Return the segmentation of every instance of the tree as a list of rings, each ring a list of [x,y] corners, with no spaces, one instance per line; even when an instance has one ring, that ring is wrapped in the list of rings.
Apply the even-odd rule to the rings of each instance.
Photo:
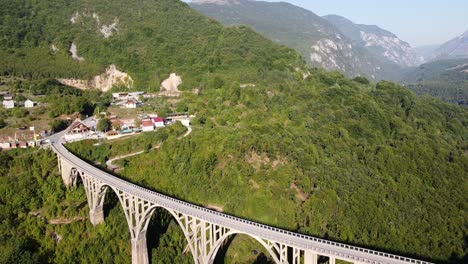
[[[53,120],[49,125],[51,126],[51,130],[56,133],[61,131],[67,128],[68,124],[68,122],[64,120]]]
[[[0,129],[6,127],[7,125],[7,123],[3,120],[5,119],[0,119]]]
[[[104,118],[100,119],[97,125],[96,129],[99,131],[107,131],[111,129],[112,125],[111,121],[107,118]]]

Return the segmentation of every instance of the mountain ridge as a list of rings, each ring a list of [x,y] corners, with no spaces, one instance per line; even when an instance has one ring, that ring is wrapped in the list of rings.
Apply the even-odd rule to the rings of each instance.
[[[383,61],[362,47],[357,45],[337,28],[325,19],[306,9],[284,2],[270,2],[246,0],[232,0],[214,1],[213,0],[191,2],[190,6],[196,10],[217,20],[227,25],[247,25],[278,43],[286,45],[297,50],[311,66],[323,67],[329,70],[339,70],[349,76],[365,75],[373,79],[397,79],[397,73],[400,69],[398,65],[390,61]]]

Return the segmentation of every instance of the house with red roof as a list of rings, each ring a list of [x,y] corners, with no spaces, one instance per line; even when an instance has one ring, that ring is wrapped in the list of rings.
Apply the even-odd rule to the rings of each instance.
[[[153,131],[155,127],[154,128],[154,124],[152,120],[150,119],[143,119],[141,125],[143,133],[144,132],[149,131]]]
[[[137,101],[136,101],[132,99],[131,99],[127,101],[125,105],[127,109],[128,108],[137,108]]]
[[[162,117],[156,117],[152,118],[153,123],[156,128],[165,127],[165,125],[164,118]]]

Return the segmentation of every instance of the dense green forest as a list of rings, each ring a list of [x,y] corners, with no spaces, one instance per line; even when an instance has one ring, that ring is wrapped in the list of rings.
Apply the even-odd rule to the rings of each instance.
[[[459,263],[466,255],[467,184],[468,159],[467,154],[468,110],[432,99],[418,97],[398,85],[386,82],[371,85],[349,80],[337,73],[327,73],[317,70],[304,82],[291,86],[220,89],[208,91],[202,97],[188,96],[181,102],[197,113],[193,132],[189,137],[179,140],[171,137],[157,150],[121,162],[125,169],[121,172],[122,176],[150,188],[205,206],[218,206],[228,213],[276,226],[317,236],[435,261]],[[81,142],[70,146],[81,156],[92,159],[108,159],[114,154],[94,148],[91,143]]]
[[[160,83],[172,72],[176,72],[183,77],[185,88],[195,88],[201,83],[220,75],[247,82],[258,80],[258,76],[271,71],[294,71],[305,64],[297,53],[287,48],[275,44],[246,27],[224,27],[218,23],[201,15],[182,2],[173,0],[141,0],[134,4],[122,0],[76,1],[64,1],[0,0],[0,7],[0,65],[0,74],[36,78],[84,78],[101,73],[109,64],[115,64],[121,70],[128,73],[135,81],[135,87],[149,91],[159,90]],[[118,20],[117,33],[106,39],[99,30],[103,26],[113,23]],[[69,54],[71,42],[76,44],[79,56],[84,58],[83,62],[73,60]],[[71,19],[78,12],[79,18],[75,24],[71,23]],[[56,51],[51,50],[52,45],[56,47]],[[93,15],[99,16],[97,20]]]
[[[412,70],[405,74],[402,81],[405,83],[407,88],[419,95],[427,95],[439,98],[445,101],[459,105],[468,106],[468,59],[452,59],[450,60],[442,60],[424,64]]]
[[[231,214],[311,235],[444,263],[467,262],[468,177],[468,109],[429,98],[421,98],[400,86],[386,82],[371,84],[364,78],[349,80],[339,73],[306,68],[297,53],[269,41],[245,27],[225,27],[195,12],[182,2],[171,0],[141,0],[135,5],[122,0],[64,1],[0,0],[0,75],[23,79],[10,87],[45,94],[51,105],[50,117],[76,111],[90,113],[109,104],[109,98],[96,91],[82,92],[59,85],[52,79],[64,77],[85,78],[99,73],[111,63],[134,78],[136,88],[152,91],[159,89],[160,81],[173,71],[183,76],[182,90],[200,89],[198,94],[186,92],[171,104],[161,103],[169,112],[181,109],[195,115],[192,135],[181,139],[176,138],[185,130],[180,125],[117,143],[93,146],[93,142],[80,142],[69,145],[72,150],[92,162],[100,162],[122,153],[145,149],[147,153],[120,162],[124,168],[119,175],[149,188],[205,206],[216,206]],[[130,251],[129,236],[124,217],[112,193],[106,200],[107,223],[94,228],[85,220],[66,225],[45,224],[54,218],[86,217],[87,208],[83,188],[65,191],[56,175],[56,162],[50,151],[1,152],[0,183],[0,263],[43,262],[55,263],[128,262]],[[156,235],[149,239],[153,263],[189,263],[192,257],[182,253],[185,244],[179,230],[167,216],[152,220]],[[226,253],[225,262],[243,263],[266,260],[252,257],[249,251],[255,247],[242,238]],[[117,32],[105,39],[99,29],[118,20]],[[73,60],[68,51],[73,41],[84,61]],[[158,150],[150,150],[160,142],[164,142]],[[78,12],[75,24],[69,20]],[[238,259],[239,252],[244,252],[245,259]]]

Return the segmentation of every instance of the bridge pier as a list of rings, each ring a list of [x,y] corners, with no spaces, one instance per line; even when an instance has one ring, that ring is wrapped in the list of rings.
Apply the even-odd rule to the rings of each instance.
[[[61,174],[62,179],[64,184],[67,188],[71,187],[76,183],[77,171],[73,166],[74,165],[70,164],[64,160],[63,159],[59,159],[59,170]]]
[[[96,208],[92,209],[90,208],[89,216],[90,220],[90,221],[94,226],[100,224],[104,222],[104,213],[103,206],[97,206]]]
[[[118,190],[116,192],[126,217],[131,237],[132,251],[132,264],[149,264],[146,236],[148,225],[156,207],[151,203],[134,195]]]
[[[148,253],[147,247],[146,232],[145,233],[145,234],[134,239],[133,238],[131,239],[132,251],[132,264],[149,264]]]

